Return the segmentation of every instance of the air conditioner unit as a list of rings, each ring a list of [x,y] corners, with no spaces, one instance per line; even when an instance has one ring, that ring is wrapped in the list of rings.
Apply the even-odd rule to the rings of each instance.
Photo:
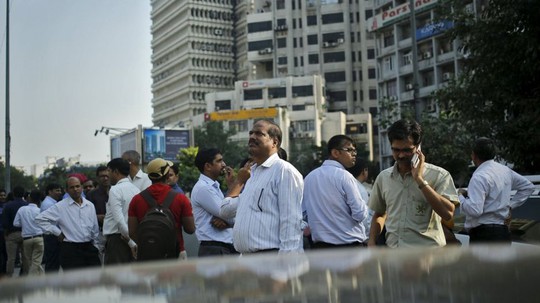
[[[409,83],[408,82],[405,86],[405,89],[408,91],[413,90],[414,86],[413,88],[413,84]]]
[[[313,136],[313,134],[309,132],[306,132],[304,135],[304,137],[308,138],[312,138]]]
[[[298,95],[297,93],[293,93],[293,97],[295,98],[299,96]]]
[[[431,58],[432,56],[431,52],[429,51],[427,51],[423,53],[423,58],[426,59]]]
[[[219,36],[223,35],[223,33],[222,29],[215,29],[214,32],[214,34]]]
[[[343,44],[344,42],[344,38],[338,38],[337,41],[339,44]]]
[[[443,73],[442,76],[443,81],[447,81],[451,79],[453,75],[451,74],[453,73],[447,72],[445,73]]]
[[[272,52],[272,48],[266,48],[264,49],[266,54],[271,54]]]
[[[323,42],[323,47],[326,48],[330,47],[330,43],[328,42]]]
[[[429,112],[434,112],[436,111],[436,107],[434,102],[430,102],[426,104],[426,111]]]

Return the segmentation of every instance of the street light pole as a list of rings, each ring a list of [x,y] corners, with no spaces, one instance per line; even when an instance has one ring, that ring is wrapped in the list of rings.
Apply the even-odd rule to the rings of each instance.
[[[6,70],[5,93],[5,130],[5,169],[4,174],[5,184],[4,184],[6,192],[11,192],[11,186],[10,182],[11,180],[10,151],[10,115],[9,80],[9,48],[9,1],[11,0],[6,0]]]

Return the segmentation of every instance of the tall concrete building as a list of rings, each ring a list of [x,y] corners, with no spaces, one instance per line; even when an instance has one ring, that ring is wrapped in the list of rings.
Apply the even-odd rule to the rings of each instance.
[[[185,0],[181,1],[165,0],[151,0],[152,36],[152,72],[153,82],[152,89],[153,123],[157,126],[173,126],[189,122],[192,116],[203,113],[206,109],[205,93],[233,89],[235,80],[246,78],[247,73],[245,45],[245,18],[247,6],[245,2],[232,0]]]
[[[450,39],[444,32],[454,26],[450,20],[440,20],[437,15],[438,0],[413,0],[414,10],[410,6],[411,0],[374,0],[375,15],[368,20],[368,31],[376,36],[376,53],[378,76],[379,113],[378,120],[386,120],[388,124],[404,116],[410,115],[419,120],[424,113],[437,115],[439,111],[432,97],[432,93],[460,73],[463,67],[463,57],[467,55],[462,49],[459,42]],[[390,146],[386,134],[386,129],[381,126],[379,130],[379,140],[381,168],[389,167],[393,160]],[[470,0],[465,9],[473,13],[479,9],[482,1],[478,0],[474,1]]]

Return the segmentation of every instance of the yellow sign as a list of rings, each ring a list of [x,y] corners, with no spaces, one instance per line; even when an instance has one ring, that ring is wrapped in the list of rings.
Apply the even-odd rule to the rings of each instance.
[[[209,114],[209,120],[215,121],[232,120],[244,120],[258,118],[273,118],[277,116],[277,108],[264,108],[262,109],[236,110],[226,111],[213,112]]]

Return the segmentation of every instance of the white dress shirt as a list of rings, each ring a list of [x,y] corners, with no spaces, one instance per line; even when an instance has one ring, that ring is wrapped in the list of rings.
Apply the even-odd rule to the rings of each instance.
[[[468,199],[460,195],[461,211],[466,216],[465,227],[467,229],[473,228],[483,224],[504,224],[505,219],[509,216],[511,208],[516,208],[524,203],[534,190],[534,185],[524,177],[518,174],[508,167],[498,163],[493,160],[488,160],[479,165],[473,174],[468,186]],[[517,190],[515,195],[511,198],[511,190]]]
[[[369,237],[370,233],[371,221],[374,213],[368,206],[368,216],[361,222],[364,226],[366,236]],[[369,194],[365,186],[357,179],[356,179],[358,187],[359,190],[363,200],[365,201],[367,206],[369,200]]]
[[[201,173],[198,181],[193,188],[191,194],[191,201],[195,222],[197,239],[200,241],[217,241],[227,243],[232,243],[232,228],[228,228],[223,230],[218,229],[212,226],[211,221],[213,217],[220,217],[220,209],[224,196],[219,187],[219,182],[213,180]]]
[[[145,173],[141,170],[140,169],[132,179],[129,175],[128,178],[140,191],[142,191],[149,187],[152,183],[147,174]]]
[[[135,185],[130,182],[128,178],[123,178],[117,182],[117,184],[111,187],[109,193],[109,199],[106,205],[106,212],[103,225],[103,235],[110,235],[118,233],[129,239],[128,224],[127,226],[129,205],[133,197],[139,193],[140,191]]]
[[[16,227],[21,227],[22,231],[21,235],[24,239],[24,237],[30,237],[44,234],[42,228],[37,224],[35,219],[40,213],[40,209],[37,205],[33,203],[28,203],[30,204],[20,207],[14,219],[13,225]]]
[[[62,232],[65,236],[64,241],[69,242],[81,243],[86,242],[93,242],[97,248],[98,241],[99,229],[94,205],[89,201],[81,197],[83,201],[81,205],[77,204],[70,196],[60,201],[46,211],[41,213],[36,217],[36,221],[45,232],[59,236]]]
[[[306,210],[312,238],[314,242],[324,242],[338,245],[358,242],[365,243],[368,237],[366,234],[364,226],[362,222],[368,215],[367,201],[364,201],[358,188],[357,181],[352,175],[346,171],[342,164],[334,160],[325,160],[321,166],[310,173],[305,177],[304,198],[303,203]]]
[[[233,241],[236,251],[246,253],[269,249],[277,249],[281,252],[303,251],[301,223],[302,219],[301,203],[304,185],[302,175],[289,163],[280,159],[276,152],[260,165],[253,165],[251,169],[251,176],[245,185],[242,193],[236,198],[225,198],[220,213],[223,218],[232,218],[236,214],[235,224],[233,230]]]
[[[57,203],[57,201],[51,197],[50,196],[46,196],[44,200],[41,202],[40,211],[43,212],[49,208]]]

